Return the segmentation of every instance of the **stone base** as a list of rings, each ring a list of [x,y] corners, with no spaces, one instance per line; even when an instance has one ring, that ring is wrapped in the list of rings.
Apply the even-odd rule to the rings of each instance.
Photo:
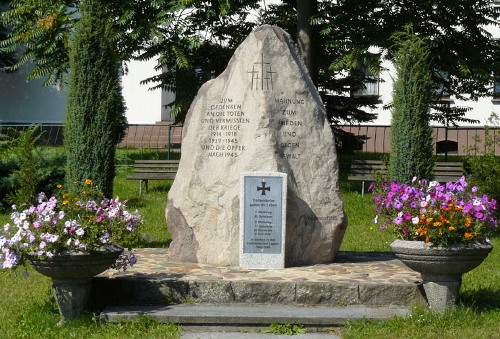
[[[390,253],[369,253],[341,252],[334,263],[279,269],[255,270],[236,267],[221,267],[203,264],[178,263],[167,261],[164,255],[167,249],[136,249],[139,262],[126,272],[108,271],[93,279],[93,299],[102,303],[96,307],[103,308],[108,305],[168,305],[184,303],[241,304],[305,305],[332,306],[361,305],[380,307],[397,306],[409,307],[415,303],[425,303],[420,284],[420,275],[407,268]]]
[[[54,296],[58,305],[59,310],[61,317],[61,323],[63,323],[67,320],[76,318],[80,316],[87,305],[91,290],[92,279],[76,280],[67,280],[53,279],[53,283],[52,285]]]
[[[459,299],[459,293],[462,281],[461,276],[446,276],[426,275],[422,275],[423,281],[423,286],[430,310],[440,313],[446,312],[444,310],[454,308]]]

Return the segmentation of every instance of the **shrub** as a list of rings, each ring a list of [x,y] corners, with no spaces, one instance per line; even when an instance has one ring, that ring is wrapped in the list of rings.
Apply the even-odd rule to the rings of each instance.
[[[119,79],[119,62],[109,40],[109,23],[106,19],[105,6],[99,1],[85,1],[81,8],[82,18],[76,25],[75,36],[70,49],[70,67],[68,100],[65,130],[65,146],[67,150],[68,161],[67,170],[67,183],[75,180],[80,182],[88,178],[93,178],[94,182],[107,198],[113,195],[114,159],[117,144],[124,135],[125,119],[124,113],[125,109]]]
[[[500,144],[500,138],[495,138],[495,135],[489,126],[485,126],[485,136],[484,140],[478,135],[474,135],[475,143],[466,150],[467,154],[465,158],[465,164],[466,170],[472,177],[472,182],[477,185],[483,187],[484,191],[494,198],[500,201],[500,158],[495,155],[495,146]],[[488,122],[490,126],[496,126],[500,125],[500,119],[496,114],[492,114],[490,117]]]
[[[432,142],[432,129],[429,123],[430,119],[429,112],[432,95],[431,89],[431,76],[428,59],[429,51],[425,41],[413,33],[410,27],[406,27],[406,31],[392,35],[397,48],[394,60],[397,74],[393,89],[393,99],[391,153],[389,171],[390,178],[401,183],[409,183],[413,177],[431,179],[434,161]]]
[[[64,176],[64,167],[65,157],[61,150],[37,147],[36,144],[41,135],[38,131],[38,126],[35,125],[23,131],[19,132],[12,129],[9,130],[9,135],[2,135],[3,142],[1,150],[2,156],[0,160],[0,210],[10,204],[31,204],[35,202],[37,192],[42,191],[48,192],[48,183],[56,181],[61,181]]]

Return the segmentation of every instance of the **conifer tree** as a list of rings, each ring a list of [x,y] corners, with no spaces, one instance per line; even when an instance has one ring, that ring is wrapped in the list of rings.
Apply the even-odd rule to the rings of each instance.
[[[391,149],[389,172],[391,180],[409,183],[413,177],[431,179],[434,163],[432,137],[432,129],[430,125],[430,107],[432,99],[432,80],[429,68],[429,51],[425,41],[413,33],[411,27],[407,26],[404,31],[393,35],[397,50],[395,57],[395,67],[397,73],[393,89],[393,100]]]
[[[125,124],[124,112],[125,108],[119,78],[119,64],[108,37],[108,24],[100,1],[94,0],[89,0],[81,7],[82,17],[77,26],[70,50],[70,67],[69,86],[65,132],[65,145],[67,153],[67,181],[75,180],[81,182],[90,178],[99,188],[106,197],[111,197],[113,191],[114,161],[116,145],[123,136]]]

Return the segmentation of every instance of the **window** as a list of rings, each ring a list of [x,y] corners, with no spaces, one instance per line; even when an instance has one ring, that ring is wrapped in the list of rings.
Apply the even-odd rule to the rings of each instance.
[[[365,79],[363,83],[363,88],[358,89],[351,92],[351,96],[355,97],[368,96],[379,96],[379,86],[380,80],[379,75],[374,75],[369,69],[363,68],[358,71],[363,73]]]
[[[446,89],[446,88],[443,83],[448,83],[449,79],[449,75],[446,71],[436,70],[435,74],[439,80],[438,81],[435,85],[434,89],[434,93],[438,96],[441,101],[450,101],[450,95]]]
[[[497,100],[500,100],[500,74],[496,74],[494,78],[493,93],[493,98]]]

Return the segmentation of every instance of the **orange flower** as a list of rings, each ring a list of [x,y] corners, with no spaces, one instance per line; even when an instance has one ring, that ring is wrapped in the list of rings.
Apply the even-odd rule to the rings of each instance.
[[[65,205],[66,205],[70,202],[67,200],[63,200],[62,204]]]
[[[59,189],[63,187],[62,184],[57,184],[56,188],[57,187]]]
[[[426,220],[426,224],[430,224],[433,220],[433,218],[429,217],[431,218],[427,218]]]
[[[438,222],[434,222],[433,225],[433,226],[438,227],[442,226],[442,222],[436,221]]]
[[[90,179],[86,179],[85,182],[86,185],[88,185],[92,184],[92,180]]]
[[[466,227],[470,227],[471,225],[471,221],[472,221],[470,217],[466,217],[465,220],[465,225]]]
[[[448,229],[449,231],[453,231],[456,229],[452,226],[449,226]]]
[[[473,237],[473,234],[468,232],[467,231],[464,235],[465,238],[468,239],[469,239]]]
[[[430,242],[430,238],[427,236],[426,235],[425,242],[425,243],[429,243]]]

